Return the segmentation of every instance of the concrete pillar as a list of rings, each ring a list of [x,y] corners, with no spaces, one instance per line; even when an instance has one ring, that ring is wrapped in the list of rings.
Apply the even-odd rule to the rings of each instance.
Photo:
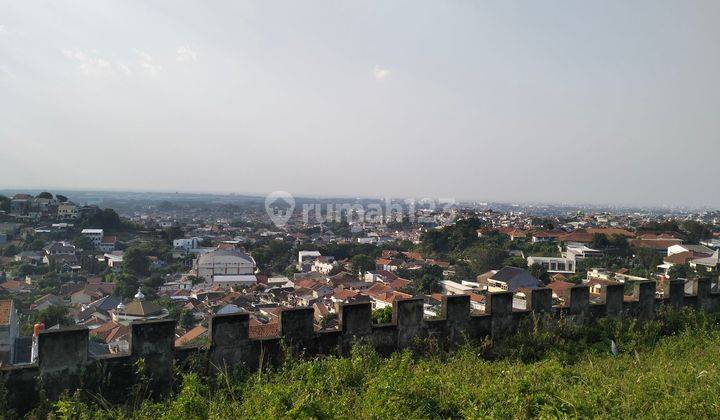
[[[606,313],[607,317],[617,319],[621,318],[623,314],[624,296],[624,284],[610,284],[603,287],[605,296]]]
[[[538,313],[544,312],[548,313],[552,311],[552,289],[548,288],[538,288],[536,289],[531,289],[529,297],[527,295],[528,302],[527,309],[531,310]]]
[[[362,337],[372,334],[372,307],[370,302],[360,302],[358,303],[346,303],[339,305],[339,319],[343,335]]]
[[[340,348],[341,352],[345,354],[349,352],[351,347],[354,342],[366,340],[372,335],[372,307],[370,302],[361,302],[357,303],[347,303],[335,305],[339,318],[341,335],[339,339]]]
[[[460,344],[463,340],[463,336],[467,330],[470,317],[470,309],[471,307],[469,295],[451,295],[442,297],[442,317],[446,320],[448,339],[449,343],[454,344]]]
[[[280,313],[280,334],[285,343],[295,352],[300,352],[302,351],[311,352],[313,348],[314,328],[314,312],[312,308],[308,307],[299,307],[297,308],[291,308],[283,309]]]
[[[583,314],[587,314],[589,310],[589,287],[582,285],[575,285],[570,290],[570,313],[574,315]]]
[[[654,318],[655,314],[655,308],[656,298],[655,300],[656,284],[654,281],[644,281],[634,284],[637,289],[638,303],[638,320],[648,320]]]
[[[130,351],[134,360],[143,359],[145,368],[143,373],[149,381],[150,390],[155,393],[162,394],[169,392],[173,380],[172,371],[174,356],[174,346],[176,321],[171,319],[163,320],[135,321],[131,325]]]
[[[442,298],[442,317],[449,321],[467,321],[470,316],[470,295],[444,295]]]
[[[88,360],[88,353],[89,333],[87,327],[71,327],[61,330],[47,330],[41,331],[38,337],[38,365],[41,371],[46,372],[60,370],[64,370],[69,368],[74,369],[84,366]]]
[[[685,279],[671,279],[666,283],[665,288],[665,295],[669,300],[670,306],[678,310],[684,306],[685,288]]]
[[[417,338],[422,338],[422,333],[424,306],[424,300],[421,298],[411,298],[409,299],[396,300],[393,304],[393,321],[397,326],[398,348],[404,348],[410,345],[413,340]]]
[[[694,280],[695,284],[694,287],[694,291],[697,296],[697,308],[704,310],[710,310],[712,305],[711,298],[711,279],[707,277],[703,277]]]
[[[487,294],[486,311],[491,317],[491,335],[494,340],[506,338],[514,333],[514,322],[512,306],[513,304],[513,292],[497,292]]]
[[[211,341],[210,354],[210,359],[214,367],[221,371],[228,370],[232,372],[238,365],[250,370],[257,368],[258,358],[257,352],[252,349],[259,346],[251,346],[249,340],[249,314],[245,313],[235,313],[224,315],[214,315],[210,320],[210,327],[209,332]]]
[[[72,327],[62,330],[48,330],[40,332],[38,339],[38,366],[43,388],[48,398],[56,399],[65,390],[72,392],[82,385],[82,373],[88,361],[88,346],[89,336],[87,327]]]

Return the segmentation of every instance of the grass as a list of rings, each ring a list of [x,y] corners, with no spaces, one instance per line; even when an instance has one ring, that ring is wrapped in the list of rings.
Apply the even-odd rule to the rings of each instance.
[[[161,402],[145,401],[137,407],[104,407],[91,402],[81,393],[53,404],[49,416],[70,418],[202,419],[207,418],[447,418],[451,417],[528,418],[568,417],[635,418],[690,418],[720,416],[720,358],[720,332],[716,317],[690,311],[663,313],[657,322],[643,325],[607,322],[588,329],[568,323],[553,330],[539,322],[524,327],[530,329],[504,344],[476,343],[449,353],[439,351],[421,354],[405,351],[383,359],[368,347],[357,346],[348,358],[324,357],[311,360],[289,360],[276,370],[237,377],[229,375],[205,377],[197,373],[184,373],[178,393]],[[617,341],[620,353],[617,357],[610,352],[609,337]]]

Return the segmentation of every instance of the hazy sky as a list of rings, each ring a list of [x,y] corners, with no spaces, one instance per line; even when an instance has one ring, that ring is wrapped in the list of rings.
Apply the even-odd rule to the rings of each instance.
[[[0,187],[32,187],[264,193],[281,189],[292,193],[353,196],[454,197],[461,199],[596,202],[647,204],[720,205],[720,1],[418,1],[99,1],[1,1],[0,6]]]

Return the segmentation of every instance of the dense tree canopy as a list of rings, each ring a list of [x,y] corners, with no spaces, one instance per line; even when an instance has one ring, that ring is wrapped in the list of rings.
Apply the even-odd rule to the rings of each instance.
[[[91,214],[81,221],[81,226],[85,228],[101,228],[110,232],[121,230],[123,226],[119,216],[113,209],[107,208],[97,213]]]
[[[130,247],[125,252],[123,258],[123,266],[124,270],[131,274],[142,276],[148,275],[149,273],[150,261],[146,252],[138,247]]]
[[[422,234],[421,238],[420,249],[424,256],[443,256],[452,252],[459,252],[478,242],[477,230],[482,226],[482,222],[476,218],[458,220],[455,224],[439,229],[430,230]]]
[[[354,272],[363,275],[367,272],[375,269],[375,263],[374,259],[364,254],[358,254],[353,257],[351,261]]]
[[[51,305],[44,310],[33,312],[31,319],[31,323],[44,323],[46,328],[49,328],[56,325],[67,326],[74,324],[73,320],[68,315],[68,308],[60,305]]]
[[[288,266],[292,264],[294,260],[292,251],[293,247],[291,243],[278,240],[272,240],[266,244],[257,246],[252,250],[252,254],[260,270],[264,273],[270,275],[276,273],[284,273]]]

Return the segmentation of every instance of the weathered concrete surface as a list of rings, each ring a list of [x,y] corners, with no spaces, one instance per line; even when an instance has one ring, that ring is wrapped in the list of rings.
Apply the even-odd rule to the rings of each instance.
[[[300,308],[287,308],[280,311],[280,335],[288,349],[297,354],[302,353],[310,354],[314,348],[313,337],[314,339],[314,328],[313,309],[308,307]]]
[[[401,349],[409,346],[414,340],[423,338],[423,319],[424,301],[421,297],[412,299],[396,300],[393,304],[393,320],[397,327],[397,347]]]
[[[623,316],[624,287],[625,286],[621,284],[605,285],[603,288],[605,296],[606,314],[608,318],[618,319]]]
[[[172,380],[172,369],[174,357],[175,325],[175,320],[150,320],[152,321],[134,322],[131,326],[130,354],[136,363],[143,361],[137,370],[139,375],[147,379],[151,393],[160,395],[165,394],[171,390]]]

